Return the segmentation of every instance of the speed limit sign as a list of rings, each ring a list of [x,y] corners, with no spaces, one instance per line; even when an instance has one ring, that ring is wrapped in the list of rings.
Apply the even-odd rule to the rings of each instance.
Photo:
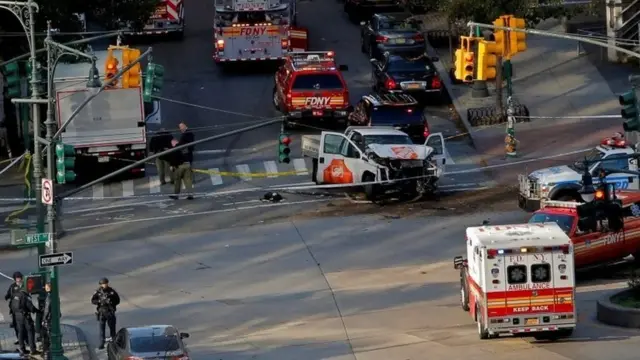
[[[53,205],[53,183],[51,179],[42,178],[42,195],[41,197],[42,203],[49,205]]]

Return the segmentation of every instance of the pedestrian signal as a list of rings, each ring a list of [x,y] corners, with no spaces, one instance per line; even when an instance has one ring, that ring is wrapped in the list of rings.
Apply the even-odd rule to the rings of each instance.
[[[279,162],[287,164],[290,163],[290,157],[291,148],[290,150],[291,139],[289,135],[287,134],[281,133],[279,137]]]
[[[33,275],[28,275],[26,278],[24,283],[25,289],[24,289],[27,293],[32,294],[39,293],[43,291],[44,291],[44,282],[43,275],[41,274],[37,274]]]
[[[118,61],[113,55],[112,50],[109,50],[109,51],[105,65],[105,80],[108,81],[114,78],[118,71],[118,66],[119,62]],[[118,82],[117,79],[110,83],[112,84],[109,85],[113,86],[117,85]]]

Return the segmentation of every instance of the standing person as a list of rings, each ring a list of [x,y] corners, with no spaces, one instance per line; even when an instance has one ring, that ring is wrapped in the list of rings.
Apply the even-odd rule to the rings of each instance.
[[[44,354],[48,353],[50,348],[50,344],[51,318],[52,313],[51,310],[51,283],[47,282],[45,285],[46,296],[43,309],[41,309],[43,313],[42,316],[42,321],[40,329],[40,333],[42,344],[42,350]]]
[[[11,316],[11,327],[13,327],[15,332],[16,338],[14,345],[19,345],[19,336],[18,327],[16,326],[15,317],[13,313],[12,308],[11,302],[15,294],[19,292],[22,286],[23,276],[21,272],[14,272],[12,277],[14,281],[9,287],[5,295],[5,301],[9,301],[9,312]]]
[[[191,130],[188,127],[184,121],[180,121],[179,127],[181,134],[179,144],[180,145],[191,143],[195,141],[195,136]],[[193,169],[193,158],[194,146],[189,146],[188,149],[187,160],[191,167],[190,171],[191,173],[191,177],[192,183],[194,182]]]
[[[152,153],[157,154],[171,148],[171,141],[173,140],[173,136],[162,127],[150,140],[149,149]],[[169,155],[165,155],[155,159],[161,186],[162,185],[166,184],[166,176],[168,175],[170,180],[172,184],[174,183],[173,176],[170,169],[169,161]]]
[[[39,353],[37,350],[35,338],[35,325],[31,316],[31,314],[39,311],[33,304],[33,302],[26,290],[21,288],[18,292],[14,294],[11,303],[12,308],[11,309],[15,318],[15,324],[18,329],[18,334],[19,350],[22,355],[30,354],[34,355]],[[27,352],[25,342],[27,339],[31,351]]]
[[[189,156],[188,155],[189,151],[187,147],[178,151],[172,152],[171,164],[174,174],[174,195],[169,196],[176,201],[179,197],[183,181],[188,196],[187,197],[188,201],[193,199],[192,192],[193,188],[192,179],[191,165],[188,160]],[[180,145],[177,140],[173,140],[171,144],[175,147]]]
[[[96,317],[99,323],[99,349],[104,349],[106,340],[105,335],[105,328],[108,324],[111,339],[114,339],[116,335],[116,309],[120,302],[120,298],[118,293],[114,289],[109,286],[109,282],[107,278],[102,278],[99,282],[99,287],[93,295],[91,299],[92,304],[96,306]]]

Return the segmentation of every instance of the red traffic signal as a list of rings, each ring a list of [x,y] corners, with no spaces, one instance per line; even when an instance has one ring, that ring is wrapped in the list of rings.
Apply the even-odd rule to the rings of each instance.
[[[43,275],[39,274],[35,274],[37,275],[30,275],[26,277],[25,285],[25,289],[27,293],[31,294],[36,293],[38,293],[44,290],[44,286]]]
[[[280,143],[284,145],[289,146],[291,143],[291,138],[289,136],[285,135],[281,135],[280,139]]]

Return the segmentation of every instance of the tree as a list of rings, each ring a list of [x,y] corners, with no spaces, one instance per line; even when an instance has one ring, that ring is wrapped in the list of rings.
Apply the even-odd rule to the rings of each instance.
[[[86,13],[88,18],[102,28],[110,30],[119,29],[125,27],[129,27],[135,30],[141,29],[147,22],[157,7],[164,0],[95,0],[91,1],[81,0],[66,0],[69,1],[77,1],[79,6],[83,8],[82,12]]]

